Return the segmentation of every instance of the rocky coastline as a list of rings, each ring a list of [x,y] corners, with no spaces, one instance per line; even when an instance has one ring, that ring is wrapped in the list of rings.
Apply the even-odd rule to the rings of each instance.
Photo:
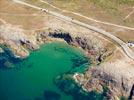
[[[91,43],[93,42],[89,42],[88,38],[81,36],[74,36],[70,33],[61,31],[62,30],[53,30],[55,31],[50,31],[46,37],[46,38],[48,37],[52,39],[52,40],[56,38],[61,39],[62,39],[68,43],[70,45],[72,45],[76,47],[79,47],[85,51],[87,56],[88,57],[90,58],[92,63],[93,67],[90,67],[89,70],[82,74],[80,73],[75,73],[73,76],[77,84],[78,81],[78,85],[81,85],[83,89],[84,90],[88,92],[96,91],[101,94],[105,91],[106,87],[107,89],[107,93],[105,94],[107,98],[107,100],[114,100],[127,99],[132,98],[133,94],[131,97],[130,92],[131,90],[132,92],[132,87],[134,80],[133,76],[134,78],[133,70],[134,72],[133,68],[129,73],[131,73],[130,75],[126,74],[123,76],[122,76],[124,72],[119,76],[116,74],[120,74],[120,72],[116,72],[115,70],[115,74],[108,72],[108,70],[105,70],[104,65],[105,67],[105,63],[101,65],[108,57],[112,56],[114,52],[113,51],[115,50],[106,49],[108,48],[99,47],[95,47],[97,46]],[[78,78],[77,76],[76,74],[78,74]],[[114,63],[113,66],[114,68]],[[109,66],[111,66],[110,64]]]
[[[104,62],[104,65],[102,63],[114,54],[114,49],[109,46],[106,46],[104,47],[102,42],[98,40],[91,37],[87,37],[82,35],[79,33],[76,35],[75,35],[72,33],[61,30],[53,30],[51,29],[38,31],[33,33],[34,34],[25,35],[24,31],[18,27],[17,30],[15,26],[10,25],[6,25],[6,30],[2,24],[0,27],[0,44],[5,45],[10,49],[15,57],[16,58],[25,58],[29,56],[29,50],[35,50],[39,49],[40,45],[46,43],[46,42],[57,41],[64,41],[68,43],[70,45],[80,48],[84,50],[87,57],[91,59],[92,65],[95,67],[91,67],[84,73],[74,73],[73,77],[76,82],[79,85],[86,91],[89,92],[94,91],[94,90],[100,93],[104,91],[104,87],[106,87],[108,88],[107,97],[108,100],[119,100],[122,96],[125,97],[129,97],[130,95],[130,91],[132,91],[132,87],[134,80],[133,76],[134,74],[132,72],[134,69],[131,70],[130,75],[132,75],[129,80],[127,74],[123,75],[124,73],[122,72],[119,78],[117,74],[121,72],[115,72],[115,74],[113,74],[114,72],[110,74],[109,72],[104,66],[106,66]],[[1,52],[0,53],[3,53],[3,51],[4,50],[0,49]]]
[[[83,49],[86,53],[85,53],[87,57],[89,57],[91,60],[93,64],[98,64],[98,65],[105,60],[108,56],[112,55],[113,51],[114,50],[109,50],[106,48],[104,48],[100,46],[98,46],[91,42],[93,40],[89,40],[87,37],[81,36],[73,36],[73,34],[59,30],[53,30],[55,31],[50,31],[46,37],[49,37],[53,39],[57,38],[58,39],[62,39],[70,45]]]
[[[108,56],[112,54],[112,51],[109,52],[108,50],[100,47],[98,47],[95,45],[90,41],[87,40],[89,39],[81,36],[74,36],[70,33],[66,32],[62,32],[61,30],[51,30],[50,32],[40,31],[34,34],[37,34],[33,36],[32,37],[34,38],[29,38],[30,36],[25,35],[23,31],[24,30],[18,29],[20,28],[16,29],[15,30],[14,26],[10,26],[9,24],[9,29],[4,29],[4,25],[3,28],[1,25],[0,29],[1,28],[0,36],[1,34],[1,44],[3,44],[10,48],[13,53],[14,54],[16,58],[25,58],[29,56],[29,51],[27,50],[34,50],[39,49],[39,46],[43,43],[53,41],[63,41],[63,40],[69,44],[74,46],[79,47],[85,50],[89,57],[92,58],[93,61],[91,61],[98,64],[100,63]],[[17,34],[15,35],[11,35],[14,34],[16,32]],[[10,34],[7,33],[11,32],[10,33]]]

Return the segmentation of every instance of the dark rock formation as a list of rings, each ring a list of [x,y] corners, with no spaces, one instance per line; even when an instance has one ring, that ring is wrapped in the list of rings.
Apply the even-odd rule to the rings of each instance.
[[[24,46],[25,46],[30,49],[33,50],[37,49],[38,47],[34,45],[28,40],[24,39],[21,39],[19,40],[21,45]]]
[[[4,52],[0,54],[0,68],[2,69],[11,68],[15,66],[11,63],[16,63],[21,61],[23,59],[16,58],[12,52],[6,47],[3,47]]]
[[[133,85],[131,90],[130,93],[129,100],[130,100],[134,99],[133,96],[134,98],[134,85]]]
[[[87,43],[87,39],[86,38],[76,37],[75,36],[75,40],[78,44],[80,46],[84,49],[90,49],[88,44]]]
[[[60,94],[57,93],[53,91],[46,90],[45,92],[44,90],[44,99],[47,100],[60,100]]]
[[[61,38],[65,40],[66,42],[70,44],[73,40],[70,34],[68,33],[64,33],[60,32],[62,33],[52,32],[54,33],[50,32],[49,35],[51,37],[57,38]]]

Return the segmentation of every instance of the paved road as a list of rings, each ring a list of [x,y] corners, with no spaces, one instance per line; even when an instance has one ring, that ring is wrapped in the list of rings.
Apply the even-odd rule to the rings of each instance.
[[[127,44],[115,36],[110,33],[103,30],[95,27],[88,24],[86,24],[74,19],[63,15],[52,11],[50,11],[47,9],[46,9],[39,7],[36,6],[25,2],[24,1],[16,0],[12,0],[17,3],[18,3],[31,7],[42,11],[50,14],[66,21],[68,21],[78,25],[89,29],[102,34],[107,37],[111,39],[115,42],[119,44],[127,55],[128,57],[134,60],[134,53],[127,45]]]
[[[60,11],[68,13],[72,13],[73,14],[87,19],[95,22],[107,25],[109,25],[122,28],[130,30],[134,30],[134,28],[133,27],[129,27],[115,24],[111,23],[98,20],[94,19],[93,18],[82,15],[82,14],[70,11],[61,9],[43,0],[39,0],[44,3],[45,3],[54,8]]]

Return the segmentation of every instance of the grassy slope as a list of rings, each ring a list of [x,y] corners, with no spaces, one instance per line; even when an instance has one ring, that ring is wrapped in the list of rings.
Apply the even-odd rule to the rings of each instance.
[[[134,0],[53,0],[49,1],[51,0],[45,0],[61,8],[74,11],[79,12],[87,16],[96,18],[97,19],[104,21],[112,22],[123,25],[132,26],[130,27],[134,26],[134,15],[133,15],[128,19],[125,21],[123,21],[123,18],[132,11],[132,10],[131,6],[132,8],[134,5]],[[103,17],[100,17],[101,16]]]
[[[134,5],[134,0],[45,0],[60,8],[65,9],[76,12],[78,12],[86,16],[92,17],[92,18],[117,24],[122,25],[130,26],[133,27],[134,25],[134,14],[129,17],[126,21],[123,21],[123,18],[131,12]],[[0,18],[1,18],[12,24],[22,25],[24,29],[33,29],[42,28],[44,25],[44,20],[47,15],[36,10],[32,8],[17,4],[12,1],[8,0],[0,0],[0,12],[5,12],[10,14],[14,13],[15,14],[32,14],[45,15],[43,16],[20,16],[8,15],[0,14]],[[118,37],[119,37],[125,41],[131,40],[130,41],[134,40],[134,38],[133,31],[123,32],[113,33]],[[51,7],[49,6],[40,2],[39,0],[26,0],[26,2],[31,3],[38,6],[48,8],[52,10],[55,10]],[[83,22],[91,24],[92,22],[86,20],[80,17],[75,16],[78,20],[82,20]],[[74,15],[69,15],[72,16]]]
[[[44,24],[43,20],[44,22],[44,16],[40,16],[41,15],[45,15],[43,14],[37,10],[29,7],[17,4],[10,0],[0,0],[0,18],[1,18],[7,22],[15,25],[20,25],[25,29],[34,29],[41,28],[45,25],[42,24]],[[38,14],[39,16],[32,16],[32,14]]]
[[[84,15],[98,20],[112,23],[120,25],[122,25],[130,27],[134,27],[134,13],[126,20],[124,21],[123,19],[133,10],[134,4],[134,0],[44,0],[62,9],[64,9],[80,13]],[[114,35],[120,38],[125,41],[134,41],[134,31],[122,31],[119,29],[118,31],[118,27],[116,28],[109,26],[105,25],[107,26],[104,26],[104,29],[109,30],[111,31],[109,32],[113,32]],[[88,21],[83,19],[77,18],[75,15],[75,18],[79,19],[86,23],[91,24],[92,24],[92,22],[88,20]],[[100,26],[102,26],[103,24]]]

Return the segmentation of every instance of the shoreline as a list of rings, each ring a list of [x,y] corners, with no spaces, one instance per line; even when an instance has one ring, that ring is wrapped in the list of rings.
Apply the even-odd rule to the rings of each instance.
[[[18,28],[16,30],[16,26],[9,25],[5,31],[4,26],[0,27],[1,30],[2,28],[2,33],[6,34],[7,35],[2,35],[2,39],[0,42],[2,44],[4,44],[9,47],[12,52],[16,57],[20,57],[25,58],[29,56],[29,54],[28,50],[34,50],[32,51],[39,49],[41,44],[43,44],[47,42],[58,41],[63,41],[77,48],[77,47],[83,49],[85,52],[86,56],[90,58],[92,63],[93,69],[91,68],[82,75],[85,76],[80,78],[80,81],[79,81],[75,83],[80,83],[81,80],[85,80],[87,84],[88,85],[83,85],[85,84],[81,83],[82,87],[85,87],[88,92],[95,90],[102,92],[103,90],[102,86],[103,87],[104,85],[108,85],[110,92],[107,94],[109,98],[116,99],[114,100],[119,99],[122,95],[126,97],[128,97],[131,89],[131,87],[134,83],[133,84],[134,78],[130,76],[128,80],[128,73],[124,72],[119,72],[118,69],[119,71],[122,67],[125,68],[121,70],[128,70],[129,72],[128,68],[131,68],[130,72],[132,76],[134,75],[132,72],[134,69],[132,66],[134,65],[133,62],[130,64],[127,62],[132,62],[125,57],[126,59],[125,62],[122,58],[125,56],[121,52],[116,52],[121,50],[119,48],[117,49],[113,44],[109,42],[107,44],[107,40],[103,40],[105,39],[100,37],[94,37],[98,35],[95,32],[93,37],[91,33],[89,35],[87,31],[83,30],[81,30],[88,34],[83,35],[79,32],[70,30],[71,31],[62,30],[58,30],[61,28],[53,28],[46,30],[42,30],[32,33],[28,35],[25,34],[22,29]],[[114,62],[114,59],[118,59],[119,58],[123,63],[124,61],[124,65],[120,66],[116,65],[121,64],[118,60]],[[114,87],[115,83],[113,80],[116,80],[116,84],[121,84],[117,87],[115,85],[116,89],[112,87]],[[86,78],[85,79],[86,73],[88,73],[87,76],[90,77],[90,80]],[[117,77],[119,73],[121,77]],[[107,84],[107,81],[110,83],[111,84]],[[88,84],[90,82],[91,86]],[[109,93],[112,93],[111,96]],[[124,84],[126,85],[122,85],[122,83]],[[96,71],[96,73],[93,72]],[[108,69],[109,69],[111,70],[107,70]],[[123,81],[122,79],[123,76]]]

